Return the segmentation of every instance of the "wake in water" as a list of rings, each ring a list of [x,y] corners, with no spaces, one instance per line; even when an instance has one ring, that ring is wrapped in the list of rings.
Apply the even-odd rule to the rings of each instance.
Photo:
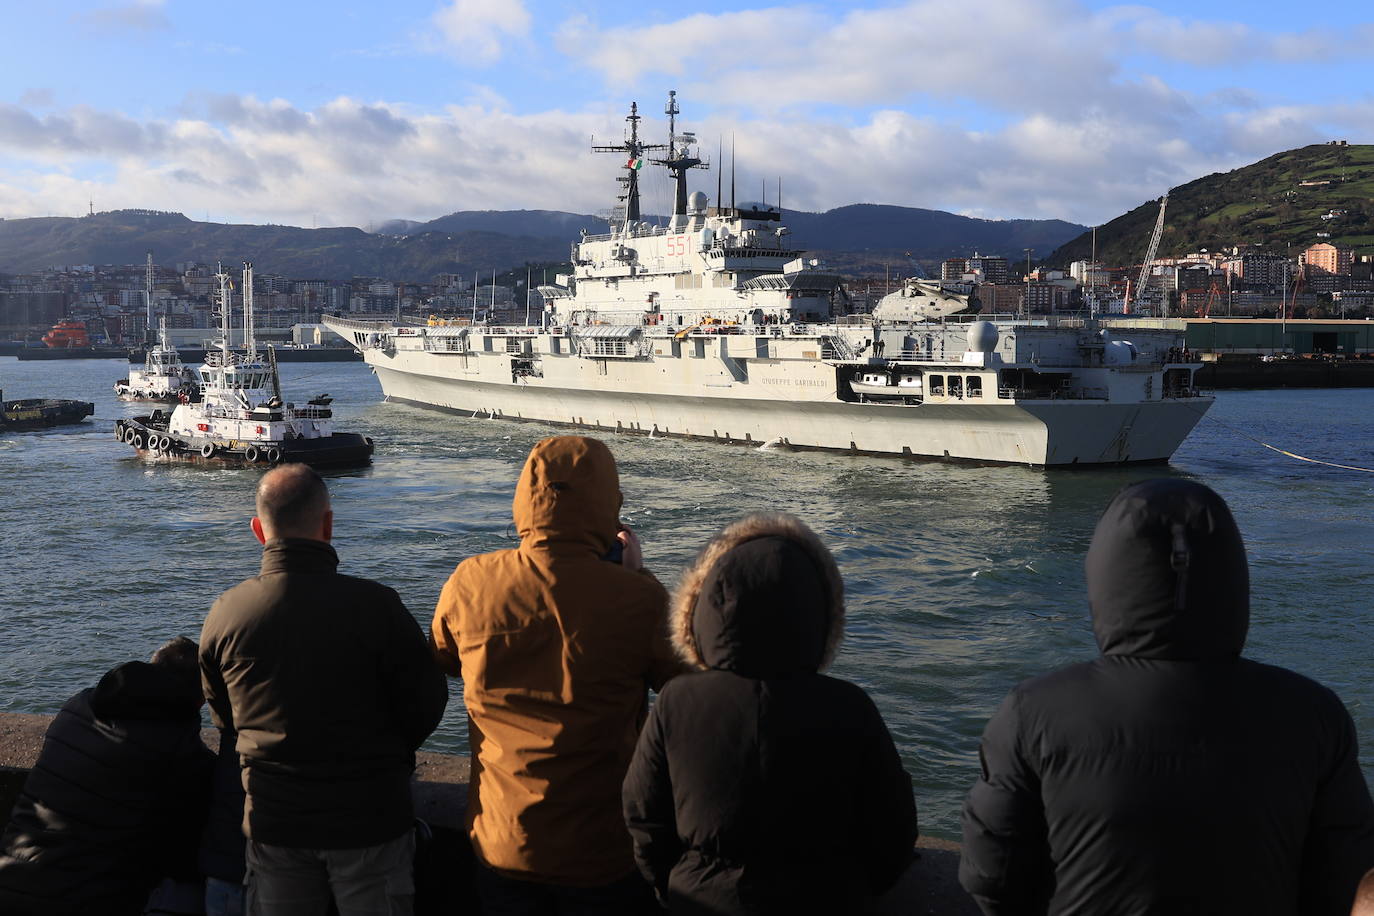
[[[757,447],[757,451],[772,451],[786,448],[786,441],[781,437],[777,437],[763,443]]]

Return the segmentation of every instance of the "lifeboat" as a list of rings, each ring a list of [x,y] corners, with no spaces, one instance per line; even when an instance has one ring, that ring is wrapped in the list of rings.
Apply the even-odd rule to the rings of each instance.
[[[42,337],[42,341],[50,348],[60,349],[81,348],[89,348],[91,344],[85,324],[74,319],[63,319],[56,324]]]

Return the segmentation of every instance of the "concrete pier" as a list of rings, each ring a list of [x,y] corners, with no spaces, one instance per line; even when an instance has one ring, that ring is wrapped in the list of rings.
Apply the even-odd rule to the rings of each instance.
[[[879,916],[978,916],[979,909],[957,884],[958,843],[922,837],[917,843],[915,859],[897,886],[881,901],[875,913]],[[464,814],[470,775],[468,757],[421,752],[418,756],[413,789],[416,814],[436,828],[445,828],[444,835],[462,844]],[[41,748],[43,736],[52,717],[44,715],[0,714],[0,818],[7,822],[12,805]],[[218,732],[209,728],[202,734],[207,745],[214,749],[218,744]],[[465,889],[453,888],[451,878],[446,878],[443,892],[449,896],[461,896]],[[468,849],[453,849],[452,854],[459,857],[471,856]],[[824,799],[798,799],[799,803],[824,803]],[[429,909],[417,899],[417,912]]]

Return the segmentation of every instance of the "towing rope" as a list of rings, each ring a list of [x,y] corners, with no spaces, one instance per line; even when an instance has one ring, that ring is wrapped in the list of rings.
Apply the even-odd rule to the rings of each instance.
[[[1204,412],[1201,416],[1263,447],[1295,460],[1338,469],[1369,473],[1374,473],[1374,468],[1341,464],[1301,455],[1266,442],[1249,434],[1238,428],[1216,418]]]

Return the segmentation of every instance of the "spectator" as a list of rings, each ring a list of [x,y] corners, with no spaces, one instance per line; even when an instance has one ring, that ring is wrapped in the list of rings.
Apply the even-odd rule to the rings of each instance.
[[[220,729],[220,743],[213,770],[210,808],[200,844],[199,865],[205,880],[205,916],[244,916],[245,839],[242,826],[245,797],[236,734],[231,728]]]
[[[668,683],[650,715],[624,785],[624,809],[640,870],[671,912],[721,916],[805,913],[854,913],[897,881],[913,857],[917,826],[911,783],[877,708],[859,686],[818,673],[832,661],[844,633],[843,582],[830,552],[801,521],[789,515],[755,515],[736,522],[710,543],[687,573],[673,600],[672,637],[679,654],[697,671]]]
[[[242,826],[247,839],[246,911],[254,916],[324,912],[332,896],[340,915],[412,912],[413,813],[410,786],[415,751],[435,727],[446,703],[447,689],[421,631],[394,591],[372,581],[337,574],[338,557],[330,543],[334,523],[327,490],[318,474],[303,464],[289,464],[265,473],[258,488],[253,533],[264,546],[261,573],[224,593],[211,608],[203,628],[200,660],[206,696],[217,727],[235,731],[246,797]]]
[[[1374,916],[1374,869],[1365,874],[1359,885],[1350,916]]]
[[[1249,622],[1248,568],[1242,540],[1225,502],[1201,483],[1160,478],[1132,485],[1117,495],[1098,523],[1086,561],[1088,592],[1100,658],[1026,681],[1013,690],[986,727],[981,750],[982,773],[965,802],[961,882],[987,913],[1140,913],[1277,914],[1346,916],[1361,874],[1374,862],[1374,808],[1357,760],[1357,740],[1351,718],[1334,692],[1298,674],[1240,657]]]
[[[82,690],[62,707],[47,730],[40,754],[22,789],[0,841],[0,911],[8,916],[99,913],[110,916],[140,913],[152,889],[165,878],[198,884],[194,850],[208,801],[211,755],[200,739],[201,694],[194,641],[179,636],[156,650],[150,663],[133,661],[117,666],[102,677],[95,688]]]
[[[642,566],[637,539],[617,524],[622,499],[614,460],[603,442],[583,437],[555,437],[534,445],[517,485],[513,511],[520,547],[470,558],[460,564],[444,586],[433,621],[433,638],[443,666],[463,679],[473,762],[467,825],[479,864],[478,883],[486,916],[508,913],[615,914],[654,909],[653,898],[635,870],[630,838],[621,815],[620,789],[647,707],[647,688],[659,688],[679,667],[666,638],[666,591]],[[624,549],[620,562],[613,561],[615,548]]]

